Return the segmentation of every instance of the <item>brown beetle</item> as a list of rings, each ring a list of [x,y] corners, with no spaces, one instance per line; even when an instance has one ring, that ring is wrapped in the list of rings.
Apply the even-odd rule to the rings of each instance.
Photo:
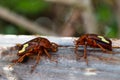
[[[93,47],[96,48],[100,48],[102,51],[111,53],[112,51],[112,44],[111,40],[105,37],[94,34],[86,34],[82,36],[77,40],[75,42],[75,52],[76,56],[79,56],[77,52],[77,50],[79,46],[80,45],[84,45],[84,55],[83,56],[86,61],[86,62],[88,66],[87,53],[87,46]]]
[[[16,63],[20,63],[24,62],[27,58],[28,60],[28,57],[32,56],[37,55],[36,60],[35,66],[34,64],[31,70],[32,73],[39,62],[41,56],[45,54],[46,54],[49,59],[51,59],[51,55],[47,52],[50,52],[48,51],[55,52],[58,50],[58,45],[55,43],[50,42],[48,39],[40,37],[38,37],[36,38],[31,40],[23,44],[21,44],[17,45],[18,49],[18,53],[16,54],[20,57],[17,59],[12,61],[15,65]]]

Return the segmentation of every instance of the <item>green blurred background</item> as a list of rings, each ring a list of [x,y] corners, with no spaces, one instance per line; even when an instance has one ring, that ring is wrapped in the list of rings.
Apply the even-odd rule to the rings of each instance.
[[[0,6],[4,7],[14,12],[19,15],[21,15],[26,18],[33,21],[34,22],[44,26],[46,26],[46,28],[52,31],[56,32],[56,34],[61,34],[59,33],[65,29],[61,28],[61,26],[64,25],[64,24],[70,12],[70,8],[71,9],[77,6],[73,5],[69,5],[57,2],[58,3],[53,2],[49,2],[42,0],[0,0]],[[99,27],[102,28],[99,33],[108,37],[109,37],[113,38],[118,37],[118,22],[116,16],[115,9],[115,7],[116,9],[114,0],[91,0],[92,6],[95,14],[94,15]],[[36,34],[38,33],[33,33],[29,31],[18,25],[16,25],[6,20],[0,18],[0,34],[7,34],[24,35],[31,35]],[[75,30],[75,34],[71,35],[72,36],[76,36],[81,35],[88,32],[83,31],[79,30]],[[60,10],[64,10],[62,12],[58,11]],[[57,30],[60,28],[60,31]],[[78,27],[80,26],[78,25],[77,25]],[[84,27],[83,25],[82,27]]]

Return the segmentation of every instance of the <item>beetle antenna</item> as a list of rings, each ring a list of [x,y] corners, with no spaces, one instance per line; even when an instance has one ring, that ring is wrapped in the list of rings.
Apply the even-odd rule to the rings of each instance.
[[[13,66],[17,63],[13,63],[9,65],[8,68],[14,67]]]
[[[73,43],[76,44],[77,39],[74,39]]]

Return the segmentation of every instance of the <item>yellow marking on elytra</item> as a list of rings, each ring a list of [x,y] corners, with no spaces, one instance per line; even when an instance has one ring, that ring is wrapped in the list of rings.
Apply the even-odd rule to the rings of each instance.
[[[26,48],[27,46],[28,48],[28,44],[24,44],[23,47],[19,52],[20,53],[24,52]]]
[[[99,39],[100,37],[102,41],[106,43],[109,43],[109,41],[108,41],[102,36],[98,36]]]

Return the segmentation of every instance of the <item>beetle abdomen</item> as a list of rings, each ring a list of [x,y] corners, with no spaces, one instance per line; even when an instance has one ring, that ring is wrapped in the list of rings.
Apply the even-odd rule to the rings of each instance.
[[[99,44],[100,45],[105,49],[112,51],[112,44],[110,44],[104,43],[100,41],[96,41],[98,45]]]

